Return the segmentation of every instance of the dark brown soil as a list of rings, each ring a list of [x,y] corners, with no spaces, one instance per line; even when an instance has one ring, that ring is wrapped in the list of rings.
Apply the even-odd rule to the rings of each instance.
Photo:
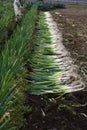
[[[25,114],[25,117],[27,121],[27,125],[25,129],[23,127],[23,130],[87,130],[87,91],[85,88],[85,90],[71,94],[66,94],[60,97],[59,95],[36,96],[30,95],[27,91],[26,96],[26,104],[30,106],[31,108],[31,112]],[[62,31],[63,37],[63,42],[64,44],[71,54],[72,57],[77,65],[79,65],[80,70],[80,74],[82,75],[85,82],[87,82],[87,28],[86,30],[87,22],[87,9],[79,8],[74,8],[70,7],[70,8],[52,11],[52,12],[54,19],[58,24],[59,29]],[[57,11],[61,13],[61,15],[55,14]]]
[[[54,100],[49,96],[42,96],[44,97],[38,96],[33,96],[27,93],[26,96],[26,104],[31,106],[32,110],[32,111],[26,114],[25,115],[25,116],[27,120],[27,128],[24,130],[87,130],[87,101],[87,92],[85,91],[83,92],[79,92],[72,95],[73,94],[67,94],[61,97],[58,97],[52,98],[56,100]]]
[[[52,12],[54,19],[58,24],[59,29],[62,31],[63,39],[63,43],[69,51],[71,54],[72,58],[74,58],[74,62],[79,66],[81,74],[83,74],[84,77],[87,83],[87,28],[86,30],[87,22],[87,8],[83,8],[79,6],[71,6],[65,9],[57,10]],[[60,16],[59,14],[55,14],[55,12],[60,12]]]

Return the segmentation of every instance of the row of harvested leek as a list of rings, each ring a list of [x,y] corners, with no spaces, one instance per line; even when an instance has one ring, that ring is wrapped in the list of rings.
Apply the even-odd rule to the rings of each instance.
[[[53,44],[51,40],[52,38],[50,33],[49,30],[48,26],[46,22],[45,14],[43,13],[41,13],[39,17],[39,19],[37,29],[38,30],[36,35],[36,39],[34,41],[34,51],[30,58],[29,63],[32,67],[33,68],[33,72],[29,73],[29,77],[28,75],[29,80],[31,83],[32,84],[28,85],[28,88],[31,93],[36,95],[40,95],[50,93],[59,93],[64,92],[64,90],[62,86],[60,84],[59,80],[58,80],[60,76],[61,72],[61,70],[58,66],[57,63],[54,58],[55,52],[52,46],[53,46]]]
[[[17,26],[17,28],[11,39],[7,42],[0,56],[0,130],[2,130],[4,126],[10,119],[10,113],[12,105],[16,97],[15,98],[15,93],[17,94],[19,89],[23,82],[23,86],[24,84],[24,79],[26,76],[26,71],[25,67],[26,61],[29,59],[25,58],[29,51],[29,47],[31,43],[33,32],[34,27],[35,25],[37,14],[37,6],[33,6],[31,10],[29,12],[25,17],[22,22],[21,27]]]

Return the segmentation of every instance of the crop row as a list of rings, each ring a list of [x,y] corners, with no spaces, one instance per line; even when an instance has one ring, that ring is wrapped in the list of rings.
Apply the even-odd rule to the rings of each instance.
[[[14,14],[13,6],[13,2],[9,1],[1,1],[0,4],[0,45],[2,43],[3,44],[7,39],[9,35],[9,34],[13,29],[15,25]]]
[[[31,57],[29,61],[29,64],[32,66],[33,70],[33,72],[29,73],[29,80],[31,83],[32,84],[28,85],[29,92],[33,93],[31,94],[40,95],[50,93],[60,93],[64,91],[60,84],[59,83],[59,79],[58,81],[61,71],[61,69],[59,68],[57,63],[53,57],[55,55],[55,51],[52,46],[53,45],[52,40],[51,34],[50,34],[48,26],[46,22],[46,19],[44,13],[41,13],[39,17],[39,22],[37,28],[38,30],[36,35],[36,39],[34,41],[34,46],[35,50],[33,54],[32,53]]]
[[[57,63],[54,58],[53,58],[55,54],[55,50],[53,48],[52,37],[49,31],[48,24],[47,26],[45,15],[44,13],[40,13],[38,17],[38,19],[37,24],[36,24],[34,33],[32,43],[27,45],[25,50],[28,52],[26,52],[25,52],[24,56],[23,60],[24,59],[27,69],[27,76],[26,73],[26,69],[24,73],[26,76],[25,75],[26,87],[27,93],[33,97],[33,95],[37,95],[49,94],[49,93],[53,94],[57,93],[59,94],[63,94],[65,90],[64,89],[60,84],[60,81],[58,80],[62,70],[59,68]],[[23,106],[19,104],[19,107],[17,107],[16,108],[16,113],[15,110],[13,115],[11,111],[12,119],[10,125],[16,124],[13,126],[16,127],[18,129],[27,129],[26,127],[27,121],[26,123],[26,119],[25,115],[24,117],[22,116],[33,112],[32,105],[30,107],[28,103],[28,108],[27,112],[25,112],[26,114],[22,113],[24,114],[21,116],[20,107],[21,107]],[[27,20],[26,18],[25,25],[28,25]],[[33,17],[30,17],[30,18],[33,23]],[[20,74],[17,78],[18,80],[20,79]],[[26,101],[25,99],[22,103],[24,105],[23,103],[27,102]],[[32,26],[31,29],[29,32],[32,31]],[[21,85],[25,84],[21,82]],[[24,106],[22,110],[23,112],[24,108]],[[30,39],[32,38],[26,37]],[[21,75],[23,75],[22,73],[21,71]],[[20,73],[20,71],[19,70],[19,75]],[[22,118],[23,120],[19,119]],[[23,40],[22,37],[21,39]],[[28,47],[28,51],[27,50]],[[44,95],[43,97],[45,97]],[[15,105],[17,106],[17,104]],[[32,36],[32,33],[31,34]],[[29,34],[28,35],[29,37]],[[23,78],[22,79],[23,81]],[[17,109],[18,108],[18,111]]]
[[[29,59],[25,58],[24,60],[24,57],[28,54],[29,50],[29,47],[32,39],[33,31],[35,25],[37,14],[37,7],[35,6],[33,6],[31,10],[29,12],[25,17],[22,22],[21,27],[17,26],[17,28],[13,36],[6,44],[0,56],[0,126],[1,124],[0,129],[1,130],[9,119],[9,115],[8,118],[5,120],[5,114],[6,115],[8,112],[10,116],[11,107],[12,103],[14,102],[15,97],[15,93],[17,94],[19,89],[21,85],[24,80],[23,80],[26,76],[26,71],[25,67],[26,61]],[[4,120],[6,122],[3,122]]]

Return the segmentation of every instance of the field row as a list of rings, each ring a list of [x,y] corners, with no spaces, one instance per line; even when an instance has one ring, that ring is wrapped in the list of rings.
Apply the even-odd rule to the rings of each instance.
[[[12,33],[16,25],[15,19],[14,16],[13,2],[9,1],[1,1],[0,4],[0,47],[3,45],[10,36]]]
[[[59,83],[58,78],[61,72],[61,70],[53,57],[55,55],[55,51],[52,47],[52,39],[48,26],[46,22],[45,14],[43,13],[38,12],[38,7],[37,5],[33,5],[31,9],[25,16],[22,21],[20,25],[17,26],[12,36],[8,38],[9,33],[11,33],[15,26],[14,18],[14,14],[12,10],[13,10],[11,2],[7,3],[0,3],[0,33],[2,33],[2,38],[1,36],[0,43],[2,44],[5,42],[4,48],[1,44],[1,48],[3,47],[3,50],[1,51],[0,58],[0,130],[16,130],[22,127],[20,122],[20,125],[16,124],[18,123],[17,118],[20,120],[20,116],[22,121],[23,116],[20,111],[21,108],[25,109],[24,106],[20,106],[17,109],[18,104],[16,104],[18,97],[26,91],[27,91],[32,95],[43,95],[51,93],[51,94],[60,93],[64,93],[65,90],[63,89]],[[16,116],[12,119],[12,115]],[[18,118],[17,113],[18,111],[19,116]],[[22,105],[24,103],[22,99]],[[31,110],[32,108],[27,111]],[[3,14],[1,13],[4,12]]]
[[[19,88],[20,88],[22,83],[23,83],[24,79],[26,76],[26,71],[25,66],[28,59],[24,58],[29,54],[28,52],[30,51],[29,48],[32,39],[33,31],[34,28],[37,15],[37,7],[35,6],[33,6],[31,10],[25,17],[22,22],[21,27],[17,26],[17,28],[13,36],[6,44],[0,56],[0,124],[2,124],[0,127],[0,130],[2,129],[9,119],[10,119],[9,114],[10,114],[8,110],[12,111],[11,110],[10,108],[14,101],[16,97],[15,98],[15,93],[17,96],[18,92]],[[4,122],[4,125],[2,123]]]

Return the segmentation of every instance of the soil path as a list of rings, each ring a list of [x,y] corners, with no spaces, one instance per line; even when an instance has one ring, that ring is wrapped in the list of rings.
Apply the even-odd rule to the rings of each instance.
[[[62,42],[62,35],[58,28],[57,23],[53,20],[52,16],[49,12],[45,12],[47,22],[49,26],[50,31],[52,35],[52,40],[54,44],[53,47],[55,49],[56,55],[54,57],[57,62],[59,67],[62,69],[62,73],[60,79],[61,85],[64,85],[68,93],[69,92],[73,92],[83,90],[85,88],[85,84],[82,80],[81,76],[79,74],[78,70],[78,66],[74,64],[73,60],[70,55],[70,54],[64,46]]]

